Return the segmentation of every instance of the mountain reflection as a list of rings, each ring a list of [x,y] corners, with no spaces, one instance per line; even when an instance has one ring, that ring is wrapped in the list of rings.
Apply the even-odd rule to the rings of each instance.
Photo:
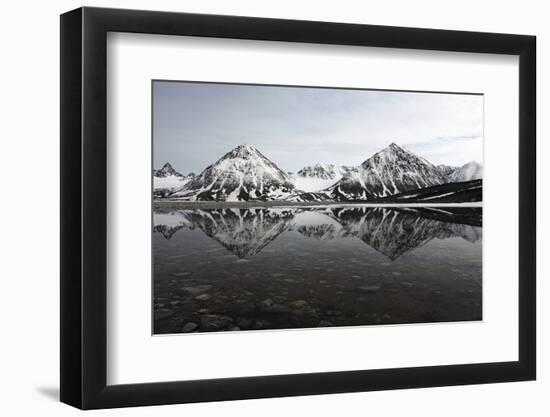
[[[296,232],[306,238],[322,240],[357,238],[392,260],[435,239],[462,238],[472,243],[481,239],[482,209],[450,207],[438,208],[423,207],[419,208],[355,207],[328,207],[254,208],[188,209],[166,212],[154,212],[154,231],[169,239],[179,230],[185,227],[192,229],[198,228],[240,258],[250,257],[258,253],[284,232]]]

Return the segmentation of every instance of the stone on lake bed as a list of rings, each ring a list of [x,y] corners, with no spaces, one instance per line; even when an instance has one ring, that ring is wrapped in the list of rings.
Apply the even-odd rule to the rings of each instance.
[[[371,284],[373,285],[368,285],[360,286],[359,289],[360,290],[363,292],[368,293],[373,293],[377,292],[381,289],[381,285],[379,284]]]
[[[247,329],[251,327],[252,325],[252,320],[243,318],[243,319],[238,320],[237,324],[240,328],[245,329]]]
[[[336,310],[327,310],[326,313],[327,315],[332,316],[340,316],[344,313],[342,311]]]
[[[273,300],[272,300],[268,298],[264,300],[259,303],[259,307],[263,310],[267,310],[271,308],[274,304]]]
[[[304,307],[308,305],[308,302],[304,300],[297,300],[291,303],[295,306],[295,307],[300,308]]]
[[[202,294],[207,292],[213,287],[210,285],[200,285],[198,286],[191,287],[193,286],[191,286],[179,288],[183,291],[189,294],[194,296]]]
[[[258,330],[267,328],[271,326],[271,324],[269,321],[260,319],[256,319],[258,320],[255,320],[253,325],[252,328],[254,330]]]
[[[259,303],[259,306],[258,306],[260,310],[268,313],[279,314],[291,313],[291,308],[281,304],[274,303],[272,299],[266,299]]]
[[[192,332],[198,328],[198,324],[193,322],[188,322],[183,326],[182,331],[184,333]]]
[[[197,300],[202,301],[206,301],[210,299],[211,297],[211,295],[207,293],[206,293],[199,295],[194,298]]]
[[[294,310],[293,309],[292,313],[299,316],[313,316],[317,314],[317,310],[308,305]]]
[[[224,329],[232,323],[232,318],[227,316],[221,315],[208,314],[201,316],[200,320],[200,324],[202,329],[211,331]]]
[[[157,320],[161,320],[169,317],[173,315],[174,313],[174,311],[167,309],[160,309],[154,312],[154,319]]]
[[[287,314],[291,312],[292,310],[291,308],[281,304],[275,304],[272,308],[270,312],[276,314]]]
[[[240,314],[244,315],[248,315],[254,312],[256,307],[254,303],[252,302],[247,302],[240,304],[238,310]]]

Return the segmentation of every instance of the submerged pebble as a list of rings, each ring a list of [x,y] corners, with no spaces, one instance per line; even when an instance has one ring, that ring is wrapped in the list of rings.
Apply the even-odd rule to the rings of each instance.
[[[175,314],[173,310],[165,309],[160,309],[156,311],[155,310],[154,316],[155,320],[161,320],[169,317]]]
[[[193,322],[187,322],[183,327],[181,331],[184,333],[192,332],[198,328],[198,324]]]
[[[210,314],[201,316],[200,322],[201,328],[208,331],[219,330],[223,329],[233,322],[232,318],[224,315],[218,315]]]
[[[374,285],[370,285],[360,286],[359,288],[362,292],[369,293],[373,293],[377,292],[381,289],[381,285],[377,284],[372,284]]]

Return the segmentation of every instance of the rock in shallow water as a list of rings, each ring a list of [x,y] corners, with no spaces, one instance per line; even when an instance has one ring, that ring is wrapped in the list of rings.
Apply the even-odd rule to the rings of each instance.
[[[238,309],[239,313],[240,314],[244,315],[248,315],[254,312],[255,310],[255,304],[251,302],[246,302],[242,304],[241,303]]]
[[[279,304],[275,304],[272,308],[270,312],[276,314],[287,314],[291,312],[292,310],[292,309],[284,305]]]
[[[209,331],[221,330],[229,326],[232,322],[232,318],[227,316],[221,315],[207,314],[209,315],[202,315],[200,321],[201,329]]]
[[[243,318],[243,319],[238,320],[237,324],[240,328],[245,329],[247,329],[251,327],[252,325],[252,320]]]
[[[157,320],[161,320],[169,317],[173,315],[174,313],[174,311],[167,309],[160,309],[154,312],[154,319]]]
[[[377,292],[381,289],[381,285],[377,284],[372,284],[374,285],[367,285],[359,287],[359,290],[366,293],[373,293]]]
[[[198,328],[198,324],[193,322],[188,322],[183,326],[182,331],[184,333],[192,332]]]
[[[271,323],[269,321],[265,320],[257,319],[259,320],[255,320],[253,325],[252,328],[252,329],[257,330],[263,329],[271,327]]]
[[[292,303],[296,308],[300,308],[304,307],[308,305],[308,302],[304,300],[297,300]]]
[[[190,286],[186,287],[182,287],[181,290],[191,295],[196,296],[207,292],[213,287],[210,285],[200,285],[198,286],[192,287]]]
[[[260,302],[258,306],[259,310],[267,313],[280,314],[286,314],[291,312],[291,308],[288,307],[284,305],[275,303],[271,299],[267,299],[261,302]]]
[[[199,295],[194,298],[197,300],[202,301],[206,301],[210,299],[211,297],[211,295],[207,293],[206,293]]]

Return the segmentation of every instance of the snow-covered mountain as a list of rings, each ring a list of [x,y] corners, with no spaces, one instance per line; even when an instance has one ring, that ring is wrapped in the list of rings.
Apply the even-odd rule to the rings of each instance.
[[[447,177],[447,182],[462,182],[480,179],[482,179],[483,169],[482,165],[476,161],[472,161],[456,169],[451,173]]]
[[[310,166],[306,166],[298,171],[294,177],[296,188],[309,193],[324,190],[339,180],[347,173],[358,169],[357,167],[347,166],[337,166],[333,164],[316,163],[315,165]]]
[[[192,201],[237,201],[260,200],[271,200],[282,199],[296,192],[296,187],[292,177],[259,152],[253,145],[239,145],[180,188],[170,195],[170,198]]]
[[[437,167],[442,174],[446,177],[456,170],[458,167],[451,166],[443,164],[439,164],[441,165],[437,165]]]
[[[306,166],[297,172],[298,177],[323,179],[330,180],[338,179],[340,177],[351,171],[357,171],[359,167],[351,166],[338,166],[331,164],[316,163],[315,165],[311,166]]]
[[[392,143],[388,146],[362,163],[356,172],[350,171],[337,182],[325,191],[335,200],[371,200],[412,190],[440,184],[446,182],[446,178],[438,168],[423,158]]]
[[[449,183],[465,182],[482,178],[482,165],[476,162],[471,162],[459,168],[445,165],[436,166],[425,159],[393,143],[366,160],[359,166],[341,166],[319,163],[302,168],[296,174],[285,172],[252,145],[240,145],[229,152],[198,175],[182,176],[168,163],[154,173],[154,189],[155,197],[187,201],[241,201],[258,200],[263,201],[282,200],[292,202],[353,201],[371,201],[405,193],[408,201],[413,202],[414,196],[409,192]],[[446,198],[452,200],[453,196]]]
[[[307,166],[298,171],[297,174],[300,177],[305,177],[325,179],[334,179],[337,175],[341,174],[337,171],[339,171],[335,165],[329,164],[318,163],[312,166]]]
[[[183,177],[183,175],[175,170],[171,165],[170,163],[166,162],[161,169],[155,170],[154,171],[154,177],[163,178],[173,176],[179,177]]]
[[[157,196],[162,196],[169,193],[175,189],[180,188],[193,178],[194,174],[192,173],[186,176],[183,175],[177,171],[167,161],[161,169],[155,170],[153,172],[153,187],[154,191]]]

